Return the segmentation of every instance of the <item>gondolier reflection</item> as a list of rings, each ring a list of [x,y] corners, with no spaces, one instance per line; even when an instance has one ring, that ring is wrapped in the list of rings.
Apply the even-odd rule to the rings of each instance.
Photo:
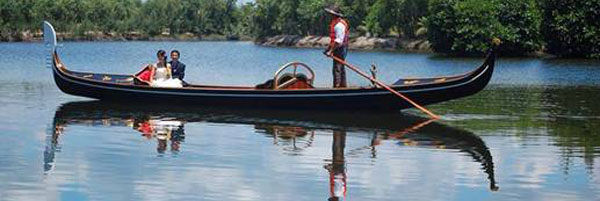
[[[347,54],[349,41],[348,39],[349,35],[349,26],[347,21],[343,19],[344,17],[340,10],[338,6],[333,5],[328,8],[325,8],[325,11],[331,15],[332,19],[329,26],[330,38],[330,43],[328,47],[323,53],[327,55],[332,55],[341,59],[345,60]],[[346,80],[345,69],[342,63],[333,60],[333,87],[338,88],[347,87]]]
[[[333,131],[332,155],[331,164],[325,165],[325,169],[327,169],[329,173],[330,191],[330,196],[327,201],[334,201],[345,200],[347,191],[346,186],[347,181],[346,170],[346,163],[344,155],[344,150],[346,143],[346,131],[337,129]]]

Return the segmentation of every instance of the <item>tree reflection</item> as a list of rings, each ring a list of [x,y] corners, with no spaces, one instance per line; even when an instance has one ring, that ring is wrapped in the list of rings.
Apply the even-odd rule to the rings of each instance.
[[[454,103],[443,103],[437,106],[440,110],[453,111],[462,111],[460,124],[476,129],[477,132],[496,133],[510,128],[509,134],[522,138],[522,142],[530,142],[527,138],[534,136],[548,136],[553,141],[552,145],[560,148],[564,173],[566,176],[574,164],[569,162],[581,157],[589,170],[594,170],[594,161],[600,154],[600,136],[597,132],[600,128],[600,104],[595,104],[600,98],[600,88],[596,86],[564,86],[560,85],[552,86],[539,86],[506,87],[493,87],[478,94],[476,98],[465,99]],[[485,110],[480,106],[485,104]]]

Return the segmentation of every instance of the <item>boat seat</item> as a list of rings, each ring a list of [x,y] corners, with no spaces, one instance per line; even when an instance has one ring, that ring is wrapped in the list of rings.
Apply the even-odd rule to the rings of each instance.
[[[150,85],[150,81],[151,75],[153,72],[151,69],[151,65],[146,65],[138,72],[133,75],[134,79],[134,84],[137,85]]]
[[[285,74],[280,77],[278,81],[278,87],[273,87],[274,83],[273,79],[271,79],[261,84],[254,86],[258,89],[275,89],[273,88],[280,89],[310,89],[314,88],[309,82],[307,76],[303,74],[299,73],[294,77],[292,74]]]
[[[136,76],[134,76],[133,80],[133,84],[136,85],[143,85],[150,86],[150,82],[143,80]]]
[[[315,88],[311,85],[305,80],[297,78],[293,78],[283,83],[278,86],[278,89],[310,89]]]

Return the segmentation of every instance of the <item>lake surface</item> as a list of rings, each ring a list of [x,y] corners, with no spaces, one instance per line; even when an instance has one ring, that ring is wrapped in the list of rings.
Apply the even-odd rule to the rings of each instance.
[[[499,58],[490,86],[474,96],[427,107],[444,118],[433,123],[417,110],[386,114],[373,114],[362,112],[270,111],[217,109],[203,106],[181,108],[175,106],[128,104],[109,104],[64,94],[54,85],[50,69],[45,67],[45,52],[42,43],[0,43],[0,139],[0,200],[582,200],[600,200],[600,98],[600,61],[585,60]],[[186,80],[192,83],[254,85],[271,78],[279,66],[291,61],[302,61],[313,67],[317,75],[316,86],[331,86],[331,61],[324,58],[318,49],[269,48],[242,42],[68,42],[58,49],[65,64],[72,70],[101,72],[134,73],[144,64],[153,62],[156,49],[179,49],[182,53],[182,61],[187,64]],[[401,77],[435,76],[462,73],[475,68],[482,62],[482,58],[452,58],[423,54],[383,52],[350,52],[349,61],[365,69],[375,62],[379,68],[378,78],[389,83]],[[370,84],[349,72],[349,84],[357,86]]]

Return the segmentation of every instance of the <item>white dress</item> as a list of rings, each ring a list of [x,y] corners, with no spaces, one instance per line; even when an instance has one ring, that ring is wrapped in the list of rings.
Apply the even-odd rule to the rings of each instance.
[[[155,71],[154,78],[151,83],[151,86],[158,87],[182,87],[182,81],[178,79],[174,79],[169,76],[167,67],[161,66],[163,67],[158,67],[158,65],[155,65]]]

